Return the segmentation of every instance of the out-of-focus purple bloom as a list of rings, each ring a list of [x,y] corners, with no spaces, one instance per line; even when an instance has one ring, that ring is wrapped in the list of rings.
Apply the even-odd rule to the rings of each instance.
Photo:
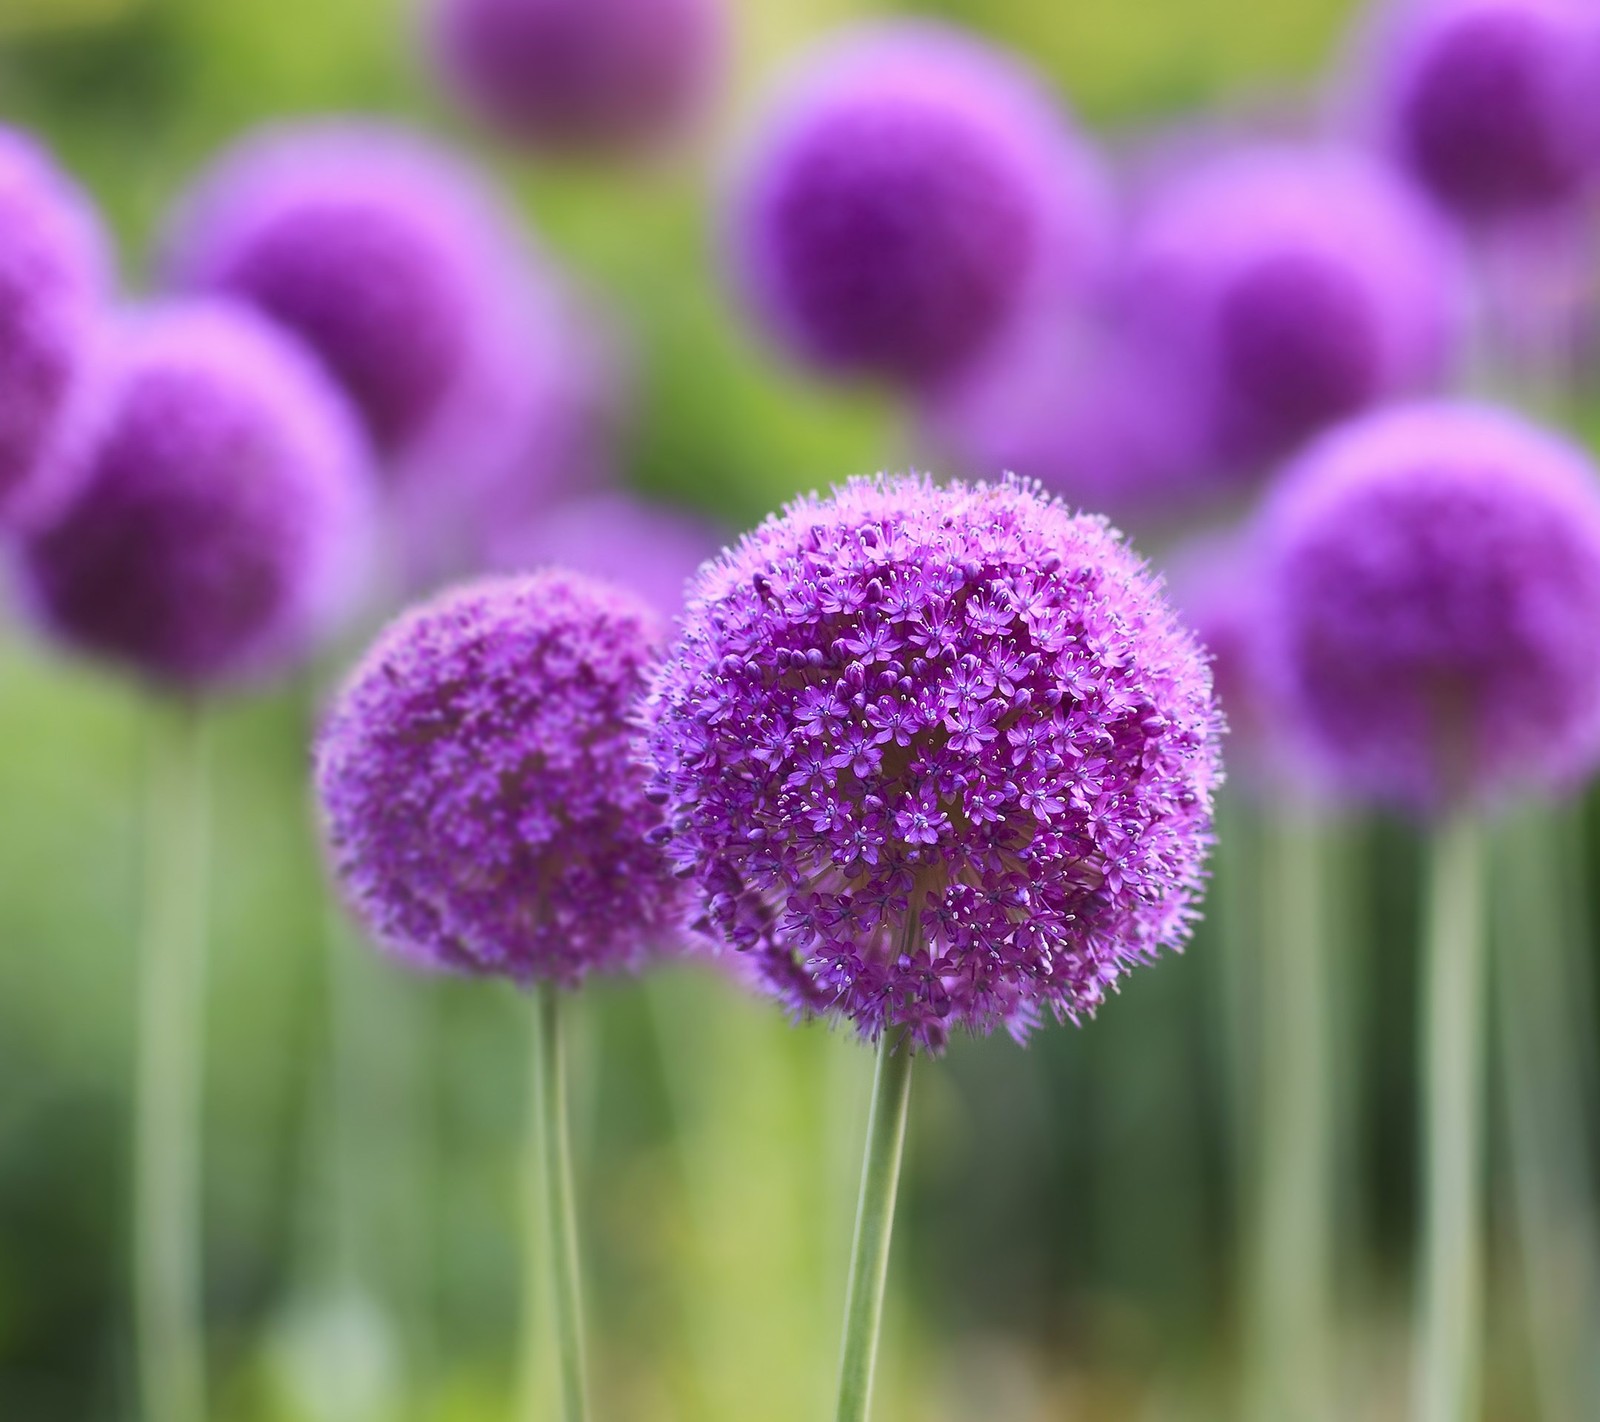
[[[697,577],[681,636],[656,679],[644,715],[655,792],[667,806],[661,837],[679,870],[695,876],[708,931],[756,960],[765,985],[796,1010],[840,1014],[867,1036],[904,1027],[921,1047],[938,1050],[954,1027],[1025,1035],[1046,1011],[1066,1018],[1093,1011],[1126,969],[1185,939],[1208,843],[1219,726],[1203,657],[1162,601],[1157,582],[1102,520],[1076,516],[1023,481],[943,488],[913,476],[853,481],[827,500],[801,499]]]
[[[1600,178],[1600,12],[1590,0],[1407,0],[1390,17],[1377,61],[1382,85],[1372,98],[1386,143],[1440,204],[1465,220],[1476,222],[1537,216],[1569,206]]]
[[[1137,229],[1119,285],[1131,337],[1160,389],[1188,392],[1178,416],[1196,420],[1195,443],[1217,467],[1234,477],[1251,474],[1333,422],[1385,400],[1421,391],[1440,379],[1453,353],[1463,293],[1456,250],[1415,192],[1382,165],[1350,151],[1267,144],[1227,155],[1179,178],[1154,198]]]
[[[63,439],[79,468],[70,476],[78,492],[66,511],[23,543],[19,560],[24,598],[42,624],[68,643],[127,665],[150,678],[192,691],[279,674],[307,654],[351,606],[369,561],[374,499],[369,450],[345,398],[301,347],[247,308],[219,301],[170,304],[124,318],[109,332],[78,427]]]
[[[1237,785],[1241,768],[1256,776],[1274,769],[1279,733],[1263,683],[1262,655],[1263,595],[1263,563],[1249,529],[1228,528],[1193,535],[1176,546],[1161,560],[1171,601],[1209,656],[1217,698],[1228,721],[1229,781]]]
[[[434,57],[452,91],[467,108],[514,142],[558,150],[605,151],[652,148],[684,130],[705,108],[721,68],[726,36],[722,0],[431,0],[431,38]]]
[[[0,125],[0,525],[23,526],[45,517],[72,492],[60,483],[73,467],[66,459],[49,457],[49,446],[77,389],[110,285],[109,258],[100,228],[86,198],[52,167],[45,154],[24,136]]]
[[[1258,537],[1264,558],[1265,664],[1276,698],[1334,786],[1347,793],[1430,811],[1523,788],[1551,789],[1591,774],[1600,758],[1600,500],[1596,471],[1580,451],[1508,414],[1468,405],[1411,406],[1370,416],[1330,435],[1294,466],[1262,516]]]
[[[709,521],[684,510],[652,503],[618,490],[562,503],[501,534],[491,545],[491,566],[507,571],[528,571],[543,565],[555,564],[626,587],[668,620],[683,609],[687,580],[726,542],[722,533]]]
[[[1121,519],[1164,522],[1219,492],[1208,457],[1195,447],[1194,422],[1187,414],[1188,390],[1167,379],[1167,364],[1142,359],[1109,317],[1047,301],[979,361],[920,405],[923,442],[959,474],[991,479],[1008,472],[1039,480],[1069,503]]]
[[[732,232],[739,272],[751,304],[782,342],[815,366],[836,374],[873,376],[915,387],[939,380],[978,355],[1032,300],[1056,284],[1079,285],[1098,259],[1105,202],[1098,167],[1064,116],[1025,67],[955,31],[919,22],[860,31],[810,63],[768,118],[735,197]]]
[[[332,864],[348,900],[384,948],[421,967],[576,985],[588,972],[632,969],[672,939],[681,915],[682,888],[646,835],[660,822],[634,754],[631,717],[665,630],[657,617],[635,597],[578,575],[550,570],[525,578],[481,581],[453,591],[397,620],[378,640],[338,697],[316,749],[316,777]]]
[[[495,196],[452,155],[400,129],[338,123],[296,126],[259,133],[224,156],[180,210],[168,243],[167,274],[180,288],[224,292],[252,303],[303,338],[351,393],[385,462],[410,573],[425,578],[470,563],[486,508],[560,486],[570,473],[548,430],[571,406],[565,345],[571,332],[569,307],[552,274],[531,256]]]

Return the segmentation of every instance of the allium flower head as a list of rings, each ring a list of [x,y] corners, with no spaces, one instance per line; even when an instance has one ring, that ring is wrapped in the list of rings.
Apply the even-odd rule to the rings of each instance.
[[[1131,521],[1167,521],[1220,491],[1205,455],[1195,448],[1194,422],[1186,416],[1188,389],[1168,379],[1167,364],[1145,359],[1105,314],[1062,309],[1061,303],[1045,303],[980,359],[920,404],[921,437],[938,459],[960,474],[991,479],[1010,472],[1038,480],[1069,503]]]
[[[753,306],[786,344],[820,369],[919,386],[944,377],[977,354],[1051,282],[1083,280],[1099,248],[1103,198],[1097,167],[1044,90],[1023,66],[952,30],[907,22],[859,33],[811,64],[768,120],[736,194],[733,235],[740,272]]]
[[[671,938],[681,913],[681,887],[645,836],[660,822],[633,751],[632,712],[664,632],[658,618],[632,596],[576,574],[548,570],[526,578],[479,581],[404,615],[381,635],[335,702],[316,750],[316,777],[331,860],[348,899],[385,948],[422,967],[575,985],[589,972],[632,968]]]
[[[152,679],[192,689],[271,676],[306,655],[357,595],[371,535],[372,495],[368,450],[346,400],[298,345],[247,309],[224,303],[174,303],[123,318],[110,334],[80,426],[68,438],[78,493],[65,512],[23,544],[20,561],[24,596],[40,620],[57,635],[84,650],[120,661]]]
[[[1259,534],[1264,557],[1265,654],[1275,693],[1333,783],[1349,793],[1429,811],[1522,788],[1550,789],[1590,774],[1600,759],[1600,498],[1596,471],[1578,450],[1510,415],[1473,405],[1410,406],[1368,417],[1326,437],[1295,466],[1264,513]]]
[[[626,587],[667,620],[681,612],[688,580],[725,542],[722,533],[703,517],[615,490],[558,504],[504,532],[492,544],[491,560],[495,567],[523,573],[548,564],[561,566]]]
[[[1191,389],[1198,447],[1235,476],[1255,472],[1326,426],[1384,400],[1423,390],[1439,379],[1452,352],[1461,292],[1455,251],[1417,194],[1380,164],[1351,152],[1270,145],[1232,152],[1181,176],[1155,198],[1136,232],[1122,279],[1131,329],[1154,367],[1165,361],[1171,386]]]
[[[725,20],[722,0],[431,0],[433,58],[462,103],[509,139],[535,147],[583,151],[652,148],[682,129],[704,109],[723,57]]]
[[[1567,206],[1600,178],[1600,15],[1591,0],[1413,0],[1398,13],[1388,37],[1379,107],[1388,142],[1405,164],[1442,205],[1469,221],[1532,216]]]
[[[167,275],[180,289],[221,292],[249,302],[303,338],[350,393],[384,462],[407,535],[439,542],[465,539],[477,504],[503,482],[535,483],[553,476],[537,460],[552,391],[565,400],[557,343],[563,314],[556,282],[519,242],[510,216],[464,164],[420,137],[382,126],[333,123],[292,126],[256,134],[225,155],[180,208],[168,242]],[[412,548],[412,557],[446,563],[452,559]]]
[[[868,1036],[903,1027],[921,1047],[938,1050],[954,1027],[1025,1035],[1046,1011],[1066,1018],[1093,1011],[1127,968],[1185,939],[1208,840],[1211,793],[1218,774],[1217,722],[1205,660],[1167,608],[1155,579],[1102,520],[1077,516],[1022,481],[942,488],[910,476],[852,481],[827,500],[801,499],[698,575],[681,636],[658,674],[645,713],[654,790],[667,807],[661,837],[678,868],[696,877],[708,930],[755,960],[767,985],[797,1010],[840,1014]]]
[[[80,388],[84,364],[110,283],[108,254],[96,219],[84,197],[53,169],[43,153],[23,136],[0,125],[0,525],[16,526],[41,519],[70,492],[60,485],[69,468],[63,460],[48,458],[48,448],[74,392]]]

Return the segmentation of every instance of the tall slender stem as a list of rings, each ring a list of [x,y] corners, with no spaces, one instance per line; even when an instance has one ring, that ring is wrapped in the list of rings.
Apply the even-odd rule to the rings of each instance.
[[[1423,1259],[1416,1422],[1470,1422],[1478,1416],[1483,1300],[1483,1153],[1485,1078],[1485,992],[1486,958],[1480,825],[1464,812],[1439,826],[1431,843],[1423,972],[1424,1111],[1426,1144]]]
[[[561,1396],[561,1415],[565,1422],[586,1422],[588,1411],[577,1232],[572,1177],[564,1038],[565,994],[555,986],[543,982],[534,991],[533,1113],[541,1184],[542,1251],[529,1248],[525,1256],[530,1276],[543,1264],[544,1289],[538,1289],[532,1276],[526,1293],[530,1300],[542,1292],[549,1301],[555,1332]]]
[[[200,1139],[203,1098],[204,988],[206,950],[208,815],[206,736],[203,715],[197,707],[161,708],[155,729],[146,824],[146,876],[140,973],[134,1133],[134,1301],[142,1411],[146,1422],[200,1422],[205,1412],[200,1246],[202,1222]]]
[[[1597,1182],[1591,1164],[1581,1022],[1588,997],[1576,980],[1574,948],[1587,949],[1579,867],[1564,862],[1573,851],[1564,840],[1580,833],[1575,822],[1541,806],[1512,824],[1496,849],[1495,929],[1496,981],[1493,1017],[1497,1025],[1499,1078],[1509,1132],[1511,1193],[1524,1278],[1537,1392],[1543,1417],[1600,1417],[1600,1361],[1592,1342],[1600,1332],[1600,1241],[1591,1212]]]
[[[1263,840],[1263,938],[1261,960],[1260,1146],[1259,1227],[1255,1265],[1255,1352],[1258,1416],[1267,1422],[1289,1417],[1306,1422],[1339,1414],[1331,1394],[1334,1078],[1331,1059],[1331,1011],[1325,931],[1328,909],[1324,871],[1325,843],[1308,811],[1293,808],[1281,815]]]
[[[841,1360],[837,1422],[865,1422],[869,1415],[885,1293],[894,1212],[906,1130],[913,1057],[910,1045],[899,1033],[884,1031],[879,1044],[851,1260]]]

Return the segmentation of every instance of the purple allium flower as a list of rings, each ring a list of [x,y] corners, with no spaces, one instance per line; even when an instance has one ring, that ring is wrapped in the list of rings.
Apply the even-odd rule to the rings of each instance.
[[[725,20],[721,0],[430,0],[433,55],[455,95],[469,109],[511,140],[537,147],[582,151],[651,148],[683,130],[704,109],[723,59]]]
[[[1591,0],[1414,0],[1398,10],[1385,41],[1382,94],[1376,100],[1388,145],[1442,205],[1469,221],[1527,217],[1568,206],[1600,177],[1600,14]]]
[[[1242,762],[1252,778],[1276,770],[1277,728],[1263,684],[1262,654],[1263,598],[1263,563],[1250,528],[1230,528],[1194,534],[1169,551],[1160,563],[1173,605],[1209,656],[1217,698],[1228,723],[1230,784],[1238,785]]]
[[[1594,467],[1578,450],[1508,414],[1469,405],[1427,404],[1369,416],[1326,437],[1293,468],[1263,514],[1258,534],[1264,558],[1265,659],[1275,694],[1332,782],[1349,793],[1429,811],[1522,788],[1553,788],[1591,773],[1600,758],[1600,492]]]
[[[526,578],[482,581],[451,592],[399,619],[379,638],[336,701],[316,750],[316,777],[333,865],[349,900],[386,949],[420,966],[574,985],[588,972],[631,969],[674,936],[683,889],[645,836],[660,823],[635,756],[630,720],[665,631],[656,616],[633,596],[573,573],[546,571]]]
[[[192,690],[267,677],[291,666],[351,606],[366,564],[373,503],[368,449],[345,399],[300,347],[248,309],[219,301],[162,306],[124,318],[109,331],[82,423],[65,441],[82,468],[72,476],[78,493],[63,513],[23,543],[19,559],[23,596],[40,622],[70,644],[128,665],[150,678]]]
[[[1270,144],[1241,150],[1185,174],[1155,198],[1136,232],[1121,280],[1129,327],[1152,368],[1166,362],[1169,386],[1191,390],[1197,442],[1219,467],[1237,477],[1259,469],[1327,425],[1382,401],[1426,389],[1444,373],[1461,313],[1457,253],[1418,195],[1380,164],[1353,152]]]
[[[1205,659],[1165,606],[1157,583],[1102,519],[1077,516],[1024,481],[943,488],[912,476],[853,481],[826,500],[800,499],[698,575],[681,635],[656,680],[644,712],[654,791],[667,807],[661,838],[680,872],[694,874],[709,931],[757,960],[766,985],[796,1010],[839,1013],[868,1037],[903,1026],[922,1047],[938,1050],[953,1027],[1027,1034],[1045,1010],[1066,1018],[1093,1011],[1127,968],[1185,939],[1209,839],[1211,791],[1218,778],[1217,721]]]
[[[683,610],[686,583],[699,567],[725,544],[724,535],[707,520],[684,510],[649,502],[619,490],[560,503],[518,527],[510,528],[491,544],[491,565],[510,571],[527,571],[543,565],[555,564],[626,587],[668,620]]]
[[[1059,303],[1045,303],[979,361],[920,405],[922,441],[960,474],[991,479],[1008,472],[1038,479],[1068,502],[1122,519],[1160,521],[1188,512],[1204,495],[1218,493],[1207,459],[1194,447],[1193,422],[1182,414],[1188,390],[1166,381],[1166,364],[1143,359],[1105,314],[1062,309]]]
[[[109,258],[98,223],[85,197],[52,168],[45,155],[23,136],[0,125],[0,525],[20,526],[47,516],[71,492],[59,482],[70,469],[68,461],[48,457],[48,447],[77,388],[110,283]]]
[[[224,292],[250,302],[301,336],[343,384],[361,411],[402,507],[401,525],[411,540],[456,545],[469,538],[477,504],[506,482],[535,485],[560,477],[540,460],[549,393],[561,367],[562,310],[556,282],[516,238],[514,225],[493,194],[452,155],[401,129],[335,123],[287,127],[258,134],[227,153],[181,208],[169,240],[167,274],[182,289]],[[463,560],[455,546],[442,556],[432,548],[407,550],[414,562],[450,565]]]
[[[753,306],[789,347],[826,372],[873,375],[916,387],[940,379],[977,355],[1042,291],[1055,282],[1080,283],[1098,256],[1104,199],[1097,165],[1047,94],[1025,67],[958,33],[929,24],[905,23],[859,33],[811,64],[768,120],[735,198],[733,237],[741,277]]]

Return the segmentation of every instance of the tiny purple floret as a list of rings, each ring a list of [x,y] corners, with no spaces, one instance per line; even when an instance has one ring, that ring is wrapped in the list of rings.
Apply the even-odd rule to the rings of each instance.
[[[666,806],[661,838],[678,870],[695,878],[705,931],[755,960],[764,984],[796,1011],[840,1015],[868,1037],[903,1028],[920,1048],[939,1051],[954,1028],[1026,1035],[1046,1013],[1068,1019],[1094,1011],[1127,969],[1185,941],[1199,891],[1218,769],[1218,719],[1204,657],[1164,603],[1158,582],[1103,520],[1076,515],[1024,481],[939,487],[916,475],[854,480],[827,499],[798,500],[697,577],[681,634],[656,679],[644,714],[654,793]]]

